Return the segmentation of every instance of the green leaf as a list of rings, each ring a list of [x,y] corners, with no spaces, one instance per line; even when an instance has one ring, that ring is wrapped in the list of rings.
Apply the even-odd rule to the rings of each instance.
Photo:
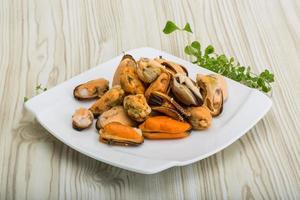
[[[207,46],[207,48],[205,50],[205,55],[208,55],[214,52],[214,47],[211,45]]]
[[[195,48],[200,54],[201,48],[201,46],[199,42],[197,41],[193,41],[191,44],[192,47]]]
[[[187,24],[182,29],[178,27],[175,23],[171,21],[167,21],[167,22],[163,30],[163,31],[165,34],[169,34],[177,30],[180,30],[192,33],[192,31],[190,27],[190,24],[189,23],[185,23]]]
[[[28,101],[29,98],[25,96],[23,102],[24,100],[24,104],[27,100]]]
[[[190,24],[188,23],[187,22],[185,26],[182,30],[192,33],[193,33],[190,27]]]
[[[169,34],[175,31],[176,30],[180,30],[177,25],[173,22],[171,21],[167,21],[167,22],[163,30],[163,31],[165,34]]]
[[[36,90],[37,90],[41,89],[41,84],[40,84],[36,86]]]
[[[198,52],[197,49],[196,49],[190,45],[187,45],[184,50],[184,52],[188,55],[197,55]]]

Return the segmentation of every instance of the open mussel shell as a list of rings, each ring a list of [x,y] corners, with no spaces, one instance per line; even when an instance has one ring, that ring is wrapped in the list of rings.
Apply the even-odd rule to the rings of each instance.
[[[150,96],[149,101],[148,101],[150,105],[158,106],[162,106],[166,105],[166,103],[170,105],[176,109],[184,118],[186,118],[190,116],[190,112],[182,107],[182,106],[175,101],[174,98],[171,97],[164,93],[159,92],[157,91],[153,91]]]
[[[80,108],[75,111],[75,112],[72,116],[72,124],[73,128],[79,131],[83,130],[90,127],[92,125],[94,117],[91,111],[85,108]]]
[[[174,62],[166,60],[162,58],[155,58],[154,60],[158,62],[165,67],[165,71],[166,69],[170,74],[174,75],[178,73],[184,74],[188,76],[188,72],[186,68],[183,66]]]
[[[137,146],[143,143],[144,139],[141,133],[140,133],[135,129],[129,126],[116,122],[112,122],[104,126],[99,132],[100,136],[99,135],[99,140],[104,143],[112,145],[127,146]]]
[[[216,74],[208,74],[210,75],[206,75],[213,78],[217,81],[218,89],[219,87],[222,91],[223,95],[223,100],[226,101],[228,97],[228,87],[227,83],[225,79],[222,75]]]
[[[195,82],[185,75],[183,74],[176,74],[173,76],[173,80],[171,88],[174,95],[178,101],[187,106],[197,106],[202,105],[203,101],[202,100],[202,96],[200,92],[200,88],[197,86]]]
[[[109,81],[105,80],[107,79],[99,78],[101,79],[95,79],[79,85],[74,88],[73,93],[74,97],[78,100],[86,100],[90,99],[99,98],[109,89]]]
[[[205,105],[210,109],[212,116],[216,117],[217,116],[221,114],[223,110],[223,104],[224,102],[223,93],[221,89],[217,89],[214,94],[212,98],[208,98],[204,101],[206,102]]]
[[[155,106],[151,107],[152,109],[152,111],[156,111],[157,112],[162,113],[179,121],[184,121],[184,119],[181,114],[179,114],[177,110],[166,106]]]
[[[200,90],[204,98],[204,105],[208,107],[211,112],[212,116],[217,116],[221,114],[223,110],[224,96],[223,92],[225,88],[227,93],[227,88],[221,87],[223,85],[221,85],[217,76],[207,75],[199,75],[198,73],[197,78],[197,83],[201,89],[202,90]]]

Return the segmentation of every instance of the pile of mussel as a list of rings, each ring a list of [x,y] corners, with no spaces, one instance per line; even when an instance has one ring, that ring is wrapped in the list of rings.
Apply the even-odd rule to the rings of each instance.
[[[162,58],[142,58],[137,61],[130,55],[124,55],[114,75],[111,88],[109,88],[109,81],[102,78],[92,80],[77,86],[73,92],[75,98],[80,101],[92,99],[97,99],[95,103],[89,108],[80,108],[76,110],[72,117],[72,124],[74,129],[81,130],[88,128],[93,124],[93,119],[96,118],[96,127],[99,132],[99,140],[104,143],[115,145],[139,145],[143,143],[144,139],[174,139],[187,137],[192,129],[197,130],[207,129],[212,124],[212,118],[220,115],[223,109],[223,103],[228,98],[227,84],[222,76],[214,74],[204,75],[198,74],[195,81],[188,76],[188,72],[184,66]]]

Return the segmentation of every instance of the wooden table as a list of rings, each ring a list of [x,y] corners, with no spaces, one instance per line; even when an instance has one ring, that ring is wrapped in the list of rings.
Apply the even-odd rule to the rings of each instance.
[[[300,13],[300,0],[246,0],[164,1],[129,0],[119,1],[90,0],[86,1],[66,0],[0,0],[0,168],[0,199],[108,199],[112,198],[129,199],[192,199],[196,198],[211,199],[253,199],[300,199],[300,193]],[[40,83],[50,88],[129,49],[145,46],[161,49],[183,58],[187,58],[183,51],[185,45],[195,39],[200,40],[203,45],[213,44],[218,52],[236,57],[243,64],[251,65],[256,73],[268,67],[275,75],[276,81],[273,85],[273,107],[266,117],[262,120],[244,136],[226,149],[202,161],[183,167],[177,167],[152,175],[142,175],[127,171],[96,161],[73,150],[51,136],[23,107],[23,96],[35,96],[35,87]],[[195,34],[179,32],[169,36],[163,34],[162,29],[169,18],[182,25],[189,21]]]

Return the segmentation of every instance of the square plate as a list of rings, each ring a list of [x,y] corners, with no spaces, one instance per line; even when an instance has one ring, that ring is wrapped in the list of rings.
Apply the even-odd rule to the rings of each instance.
[[[214,119],[212,125],[208,130],[202,131],[193,131],[189,137],[177,140],[147,140],[141,145],[137,147],[125,147],[109,146],[98,141],[98,134],[94,126],[79,133],[73,129],[71,123],[71,117],[74,111],[81,106],[88,107],[94,102],[79,102],[73,98],[73,90],[75,86],[89,80],[101,77],[111,80],[116,69],[123,55],[121,55],[72,78],[27,101],[25,105],[27,109],[33,113],[41,125],[57,138],[72,148],[86,155],[103,162],[132,171],[145,174],[153,174],[174,166],[180,166],[187,165],[205,158],[223,149],[241,137],[264,116],[271,107],[272,103],[268,97],[259,91],[249,88],[227,78],[229,97],[225,103],[223,113],[218,117]],[[201,73],[206,74],[211,72],[207,70],[165,52],[146,47],[132,50],[127,52],[137,59],[141,57],[147,57],[152,58],[160,56],[166,59],[174,61],[181,64],[187,68],[190,76],[194,79],[197,73]]]

